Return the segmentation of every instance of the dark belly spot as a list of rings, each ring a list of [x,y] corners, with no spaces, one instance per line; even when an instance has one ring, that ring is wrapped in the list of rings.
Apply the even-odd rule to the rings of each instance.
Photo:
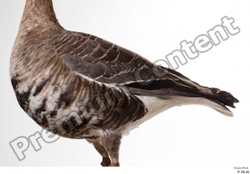
[[[19,103],[19,104],[25,112],[28,112],[29,104],[30,100],[29,102],[29,97],[31,92],[31,88],[33,87],[29,87],[29,89],[25,92],[22,93],[16,92],[16,96]]]
[[[49,78],[45,80],[40,84],[36,87],[36,91],[34,92],[33,96],[37,96],[43,89],[47,83],[50,79],[51,78]]]

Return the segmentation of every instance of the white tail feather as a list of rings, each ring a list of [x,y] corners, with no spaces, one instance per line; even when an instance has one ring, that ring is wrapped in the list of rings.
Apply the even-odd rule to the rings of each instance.
[[[143,101],[143,102],[146,106],[148,108],[149,114],[152,117],[158,114],[175,106],[186,105],[203,105],[211,108],[216,110],[224,115],[231,117],[233,116],[233,113],[228,109],[226,107],[219,104],[208,99],[200,97],[196,97],[176,96],[170,96],[170,98],[164,99],[152,96],[137,96],[139,99]]]

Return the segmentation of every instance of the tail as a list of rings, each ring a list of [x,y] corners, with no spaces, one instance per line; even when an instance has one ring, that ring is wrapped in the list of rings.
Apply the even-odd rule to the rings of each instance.
[[[235,108],[234,103],[238,103],[239,101],[238,99],[234,97],[231,93],[224,91],[219,90],[221,89],[215,88],[209,88],[211,91],[211,95],[208,94],[206,97],[207,98],[213,102],[213,103],[215,103],[208,107],[210,107],[223,114],[227,116],[233,116],[233,113],[225,106],[228,106],[234,108]]]
[[[234,97],[231,93],[215,88],[204,87],[182,75],[182,74],[168,68],[168,73],[164,79],[154,80],[150,83],[146,82],[145,85],[143,82],[139,84],[140,83],[132,83],[126,85],[131,93],[138,95],[151,96],[156,96],[163,99],[175,98],[178,104],[182,105],[183,104],[198,104],[207,106],[214,109],[219,112],[227,116],[233,117],[233,113],[227,108],[227,106],[235,108],[234,103],[238,103],[240,101]]]
[[[233,116],[233,113],[226,107],[228,106],[234,108],[235,108],[234,103],[238,103],[239,101],[238,99],[234,97],[231,93],[225,91],[221,91],[221,90],[217,88],[213,88],[203,87],[200,86],[199,91],[195,91],[175,89],[170,89],[170,91],[171,95],[176,96],[184,96],[187,98],[187,102],[183,104],[197,104],[204,105],[216,110],[224,115],[231,117]]]
[[[234,103],[238,103],[239,101],[238,99],[234,97],[231,93],[224,91],[221,90],[217,88],[211,88],[202,86],[179,73],[173,70],[169,70],[169,76],[171,80],[175,84],[168,89],[172,92],[170,92],[170,95],[177,94],[177,92],[179,96],[183,96],[192,97],[196,98],[201,103],[195,103],[207,106],[214,109],[219,112],[227,116],[233,117],[233,113],[226,107],[228,106],[234,108],[235,108]]]

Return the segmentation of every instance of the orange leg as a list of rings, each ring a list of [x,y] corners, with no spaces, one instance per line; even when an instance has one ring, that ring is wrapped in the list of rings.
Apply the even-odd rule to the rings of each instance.
[[[119,167],[120,165],[121,164],[117,163],[112,162],[109,166],[110,167]]]

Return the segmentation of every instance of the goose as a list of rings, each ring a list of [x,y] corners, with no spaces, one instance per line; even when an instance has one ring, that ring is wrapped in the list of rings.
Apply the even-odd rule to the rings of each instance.
[[[235,108],[234,104],[240,101],[228,92],[219,89],[202,86],[174,70],[155,64],[138,54],[101,38],[89,34],[65,30],[59,23],[54,12],[52,0],[26,0],[26,3],[16,39],[13,46],[10,61],[10,78],[18,102],[22,109],[40,126],[44,129],[59,136],[74,139],[85,139],[92,144],[102,157],[101,166],[120,166],[119,157],[119,151],[122,137],[140,125],[158,114],[175,106],[194,104],[207,106],[231,118],[233,114],[226,106]]]

